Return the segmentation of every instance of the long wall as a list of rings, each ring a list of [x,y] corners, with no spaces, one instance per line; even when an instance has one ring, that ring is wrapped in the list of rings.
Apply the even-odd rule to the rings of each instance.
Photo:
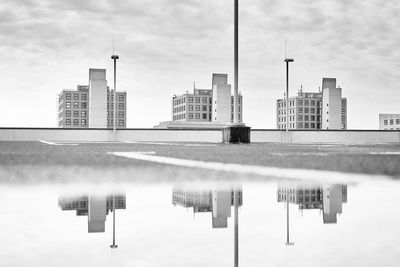
[[[0,128],[0,141],[33,141],[37,140],[58,141],[135,141],[151,141],[158,142],[162,141],[179,142],[210,142],[215,143],[222,142],[222,131],[217,129],[175,129],[124,129],[118,130],[115,137],[113,131],[108,129],[80,129],[46,128]],[[251,143],[266,142],[286,142],[287,139],[292,142],[299,143],[400,143],[400,131],[366,130],[328,130],[316,131],[302,130],[290,131],[288,138],[285,131],[275,130],[252,129],[251,132]]]

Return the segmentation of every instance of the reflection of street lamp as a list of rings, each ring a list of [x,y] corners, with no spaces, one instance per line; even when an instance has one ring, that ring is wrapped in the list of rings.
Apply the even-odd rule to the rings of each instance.
[[[109,246],[111,247],[109,248],[116,248],[119,246],[115,244],[115,195],[113,195],[113,244]]]
[[[238,190],[237,190],[234,185],[234,266],[237,267],[238,267],[238,248],[239,250],[238,245],[238,212],[239,194]]]
[[[290,242],[289,239],[289,199],[287,196],[287,239],[286,244],[287,246],[292,245],[294,245],[294,243]]]
[[[286,136],[287,140],[285,141],[288,141],[289,137],[288,130],[289,132],[289,62],[294,62],[294,59],[289,58],[285,58],[286,66]]]

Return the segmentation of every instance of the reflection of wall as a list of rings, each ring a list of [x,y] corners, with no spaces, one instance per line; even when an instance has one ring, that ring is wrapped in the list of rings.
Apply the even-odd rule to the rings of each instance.
[[[323,223],[337,223],[337,214],[342,214],[342,203],[347,203],[347,185],[324,185],[324,186],[316,184],[280,184],[277,193],[278,202],[287,202],[298,204],[300,209],[319,209],[323,211]]]
[[[233,189],[221,190],[195,190],[191,188],[186,188],[183,186],[174,186],[173,191],[173,196],[172,201],[174,205],[179,205],[185,207],[193,207],[193,213],[202,212],[212,212],[212,228],[227,228],[227,218],[231,216],[231,208],[234,204],[234,193]],[[242,190],[238,188],[238,205],[241,206],[242,204]]]
[[[76,216],[88,216],[88,233],[99,232],[105,232],[105,226],[106,216],[113,208],[113,195],[106,196],[92,195],[83,195],[85,196],[65,197],[60,197],[58,201],[58,205],[63,211],[68,210],[76,210]],[[125,195],[119,195],[115,197],[115,209],[126,209],[126,199]]]

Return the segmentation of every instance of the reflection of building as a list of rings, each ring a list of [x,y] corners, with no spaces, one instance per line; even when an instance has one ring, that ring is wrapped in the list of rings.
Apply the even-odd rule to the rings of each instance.
[[[113,208],[113,195],[104,196],[96,195],[82,195],[84,196],[64,197],[60,197],[58,201],[58,205],[63,211],[68,210],[76,210],[76,216],[88,216],[88,233],[99,232],[105,232],[105,226],[106,216]],[[115,195],[115,209],[126,209],[126,199],[125,195]]]
[[[400,130],[400,114],[379,114],[379,129],[382,130]]]
[[[324,186],[316,184],[294,184],[282,184],[278,186],[277,194],[278,202],[287,202],[299,205],[299,209],[319,209],[323,211],[323,223],[337,223],[337,214],[342,214],[342,203],[347,203],[347,185],[332,185]]]
[[[347,99],[342,97],[342,90],[340,87],[336,87],[336,78],[323,78],[322,87],[322,91],[318,92],[304,92],[301,88],[296,96],[290,97],[288,102],[289,104],[288,125],[289,129],[303,129],[307,130],[326,129],[347,129]],[[287,118],[286,113],[286,99],[277,99],[277,129],[286,129],[286,122]]]
[[[227,218],[231,216],[231,208],[234,204],[234,189],[216,190],[196,190],[192,188],[187,188],[183,186],[174,186],[173,193],[172,201],[174,205],[179,205],[185,207],[193,207],[193,213],[204,212],[212,212],[212,228],[227,228]],[[241,206],[242,204],[242,190],[238,188],[238,205]]]
[[[64,128],[113,128],[114,98],[114,91],[109,89],[106,78],[106,69],[89,69],[89,85],[78,85],[76,90],[63,90],[58,97],[58,126]],[[117,94],[117,104],[116,102],[117,114],[117,128],[126,128],[126,100],[127,94],[123,91],[119,91]]]

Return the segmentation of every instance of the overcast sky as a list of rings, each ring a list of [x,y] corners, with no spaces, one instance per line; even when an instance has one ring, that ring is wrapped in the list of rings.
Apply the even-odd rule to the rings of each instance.
[[[229,74],[228,80],[233,84],[233,0],[134,0],[130,1],[124,0],[25,0],[3,1],[0,6],[0,52],[2,59],[0,66],[0,126],[25,126],[56,127],[56,95],[63,89],[76,88],[76,84],[88,84],[88,68],[106,68],[108,72],[107,79],[112,85],[112,40],[115,33],[116,51],[120,56],[118,63],[118,89],[128,91],[128,127],[149,127],[171,119],[171,96],[192,89],[194,80],[198,88],[211,88],[211,76],[213,72]],[[287,54],[296,60],[291,66],[290,89],[293,95],[303,85],[303,91],[317,91],[324,77],[335,77],[343,90],[343,94],[348,100],[348,129],[378,128],[378,113],[400,113],[400,3],[395,0],[348,1],[342,0],[323,1],[313,0],[240,0],[240,47],[239,86],[244,98],[244,123],[256,128],[276,128],[275,100],[282,97],[285,86],[284,44],[286,37],[288,45]]]

